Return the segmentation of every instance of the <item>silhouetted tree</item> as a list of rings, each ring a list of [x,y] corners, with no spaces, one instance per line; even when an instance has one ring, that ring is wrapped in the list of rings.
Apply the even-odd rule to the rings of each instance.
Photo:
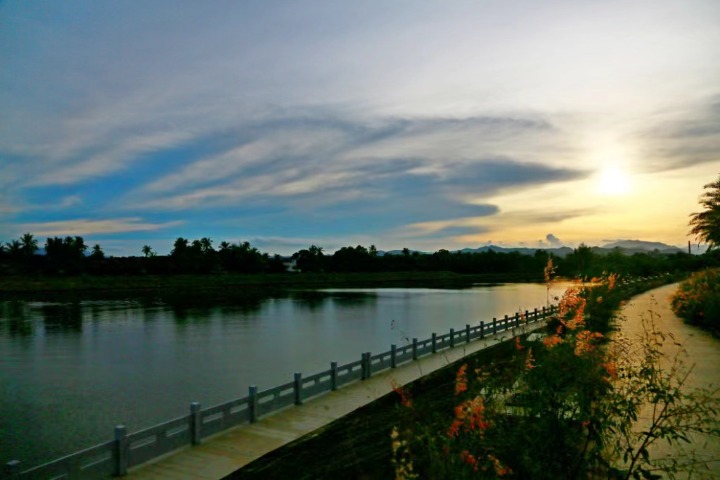
[[[12,240],[6,244],[6,248],[5,249],[11,258],[16,258],[20,257],[23,253],[22,247],[22,243],[18,240]]]
[[[24,233],[20,239],[22,254],[29,257],[35,254],[38,249],[38,242],[31,233]]]
[[[710,250],[720,245],[720,177],[716,181],[706,184],[703,188],[708,190],[702,194],[699,200],[700,205],[704,207],[704,211],[691,214],[691,219],[689,223],[691,227],[690,233],[700,240],[707,243]]]
[[[90,256],[92,259],[99,260],[104,259],[105,256],[99,244],[95,244],[92,248],[92,252]]]
[[[203,237],[199,242],[201,250],[203,254],[209,254],[209,253],[214,251],[212,247],[212,245],[213,241],[209,238],[207,237]]]
[[[301,250],[293,254],[292,258],[296,260],[297,268],[302,272],[319,272],[324,270],[324,261],[325,257],[323,253],[323,248],[312,244],[308,249]]]
[[[142,252],[143,254],[146,258],[155,256],[155,253],[152,248],[148,245],[144,245],[142,248]]]

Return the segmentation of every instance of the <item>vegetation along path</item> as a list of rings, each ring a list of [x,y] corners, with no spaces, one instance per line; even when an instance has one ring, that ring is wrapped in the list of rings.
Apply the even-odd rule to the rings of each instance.
[[[658,331],[672,335],[675,342],[681,344],[686,353],[684,357],[685,364],[692,369],[685,384],[690,387],[720,386],[720,339],[697,327],[687,324],[673,313],[670,304],[671,297],[678,288],[678,284],[670,284],[644,293],[635,297],[621,309],[620,314],[624,319],[619,326],[621,333],[631,339],[637,337],[642,331],[642,320],[652,318]],[[710,472],[703,470],[697,473],[709,473],[711,478],[720,478],[720,441],[717,437],[707,438],[695,438],[690,444],[674,443],[672,449],[657,443],[654,455],[678,458],[694,454],[698,460],[708,461]],[[672,341],[667,341],[663,352],[671,358],[677,350]]]

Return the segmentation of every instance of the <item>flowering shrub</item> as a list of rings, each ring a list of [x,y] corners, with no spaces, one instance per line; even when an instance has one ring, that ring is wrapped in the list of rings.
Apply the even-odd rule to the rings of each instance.
[[[688,280],[682,282],[672,301],[672,308],[676,314],[691,323],[707,329],[712,330],[716,333],[720,333],[720,268],[693,273]]]
[[[393,429],[393,451],[400,451],[395,456],[396,478],[409,478],[407,464],[412,466],[411,474],[424,478],[511,478],[544,479],[610,478],[658,478],[659,472],[672,477],[680,463],[665,464],[650,457],[649,446],[658,441],[688,441],[691,432],[720,435],[720,397],[717,392],[697,391],[686,393],[683,387],[687,372],[677,357],[666,367],[667,360],[661,352],[666,337],[648,321],[642,339],[627,340],[617,335],[609,338],[592,326],[608,328],[612,314],[623,298],[616,290],[616,277],[595,280],[593,288],[578,286],[568,289],[559,301],[556,317],[541,342],[517,337],[514,343],[515,356],[506,363],[472,367],[468,362],[458,368],[452,395],[456,404],[452,411],[429,418],[419,416],[413,407],[401,409],[401,429]],[[649,425],[638,425],[639,412],[649,405],[652,412]]]

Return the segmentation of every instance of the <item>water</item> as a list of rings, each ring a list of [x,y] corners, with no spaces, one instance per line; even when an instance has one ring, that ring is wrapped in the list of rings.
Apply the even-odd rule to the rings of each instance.
[[[245,396],[249,385],[254,384],[262,390],[291,380],[293,372],[302,372],[306,376],[329,368],[331,360],[342,364],[359,359],[362,352],[378,353],[389,350],[390,344],[405,345],[414,337],[423,340],[435,332],[440,334],[525,309],[540,307],[546,303],[546,288],[540,284],[511,284],[456,290],[426,289],[373,289],[331,290],[289,293],[270,298],[235,301],[201,302],[154,299],[111,301],[37,302],[0,301],[0,464],[19,458],[26,468],[110,439],[114,425],[125,424],[131,432],[186,414],[190,401],[199,401],[205,407]]]

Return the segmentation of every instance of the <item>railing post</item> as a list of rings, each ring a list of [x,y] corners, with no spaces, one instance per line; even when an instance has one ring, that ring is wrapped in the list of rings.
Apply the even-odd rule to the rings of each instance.
[[[533,318],[533,322],[537,322],[538,320],[538,309],[536,308],[534,309]]]
[[[484,338],[484,332],[485,328],[484,321],[481,321],[480,324],[480,337],[481,339]]]
[[[333,391],[337,390],[338,370],[338,366],[337,362],[333,361],[335,362],[331,362],[331,390]]]
[[[451,328],[450,331],[450,348],[454,348],[455,344],[455,341],[454,336],[455,338],[455,333],[454,328]]]
[[[509,329],[509,325],[510,319],[509,321],[508,315],[504,315],[504,329],[502,330],[507,330]]]
[[[493,334],[496,334],[497,332],[497,320],[494,316],[492,323],[492,328]]]
[[[436,333],[432,333],[432,340],[431,351],[434,355],[437,351],[437,337]]]
[[[300,405],[303,403],[302,392],[302,374],[299,372],[295,372],[294,375],[293,390],[294,388],[294,401],[295,405]]]
[[[541,312],[543,321],[544,319],[545,321],[546,315],[546,308],[547,307],[543,306]]]
[[[129,442],[127,436],[127,429],[125,425],[117,425],[114,430],[115,449],[114,462],[114,476],[125,476],[127,473],[129,457]]]
[[[397,357],[396,359],[397,353],[397,349],[396,344],[391,344],[391,351],[390,349],[391,355],[391,368],[396,368],[397,364]]]
[[[514,319],[515,327],[519,327],[520,323],[520,316],[519,312],[516,312],[515,315]]]
[[[5,474],[9,480],[19,478],[21,466],[21,462],[18,460],[13,460],[6,463],[5,468]]]
[[[202,426],[200,411],[201,413],[201,406],[199,402],[192,402],[190,405],[190,422],[191,444],[194,445],[199,445],[201,442],[201,424]]]
[[[412,343],[412,358],[413,360],[417,360],[418,358],[418,343],[417,338],[413,338]]]
[[[367,353],[362,353],[361,356],[361,379],[364,380],[368,378],[368,371],[369,369],[367,364],[368,364],[368,357]]]
[[[258,405],[257,390],[257,386],[253,385],[249,387],[248,403],[249,421],[251,423],[255,423],[258,418]]]
[[[466,324],[466,343],[470,343],[471,339],[471,328],[469,324]]]

